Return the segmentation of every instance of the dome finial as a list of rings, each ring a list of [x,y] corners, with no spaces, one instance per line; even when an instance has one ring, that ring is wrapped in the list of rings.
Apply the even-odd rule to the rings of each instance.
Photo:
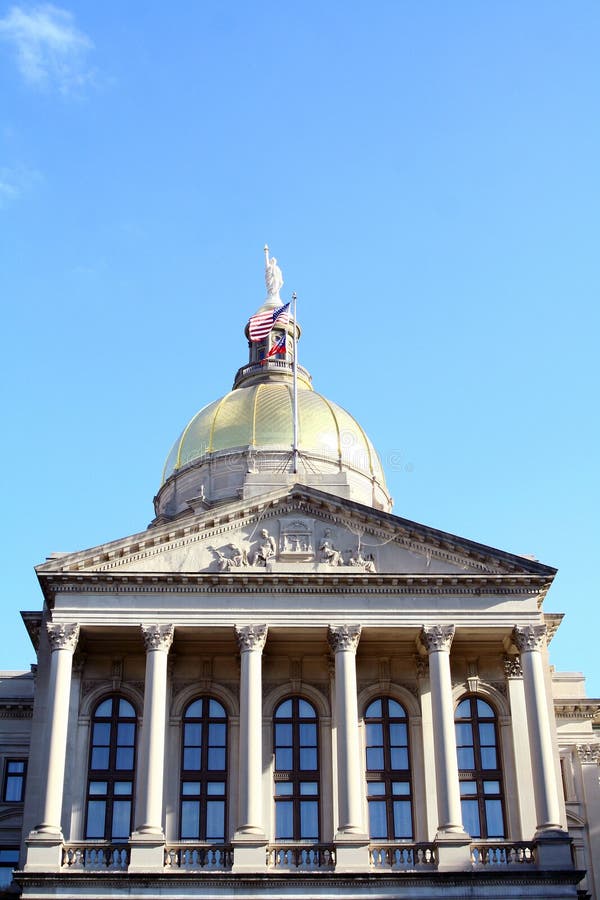
[[[284,283],[281,270],[277,264],[277,260],[273,257],[269,258],[269,248],[266,243],[264,247],[265,257],[265,279],[267,291],[267,300],[275,299],[280,302],[279,292]]]

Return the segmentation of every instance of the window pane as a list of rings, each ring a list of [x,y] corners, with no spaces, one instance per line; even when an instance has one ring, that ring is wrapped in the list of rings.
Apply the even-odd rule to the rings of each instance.
[[[412,838],[411,801],[393,801],[394,827],[394,837],[398,839],[403,838]]]
[[[317,770],[317,751],[313,748],[300,748],[300,761],[299,768],[302,770]]]
[[[207,795],[225,795],[225,782],[208,782],[207,787]]]
[[[316,746],[317,742],[317,730],[315,724],[301,723],[299,727],[299,732],[300,744],[304,746]]]
[[[392,748],[390,753],[391,761],[391,769],[404,770],[408,769],[408,751],[404,748]]]
[[[380,771],[384,769],[383,749],[375,748],[367,748],[366,754],[367,758],[367,769],[371,771]]]
[[[480,723],[479,726],[480,743],[483,745],[494,746],[496,742],[495,735],[495,729],[493,723]]]
[[[369,717],[380,718],[382,715],[382,707],[381,700],[376,700],[367,707],[367,709],[365,713],[365,717]]]
[[[410,782],[394,782],[392,785],[392,791],[393,795],[410,795]]]
[[[114,801],[113,808],[112,838],[125,838],[129,837],[130,829],[131,801],[127,800]]]
[[[289,795],[293,794],[293,784],[290,782],[277,782],[275,785],[275,792],[276,796],[280,796]]]
[[[6,778],[5,789],[5,796],[4,798],[6,802],[20,802],[23,798],[23,794],[24,780],[22,775],[18,775],[14,776],[9,776]]]
[[[471,713],[470,702],[467,698],[466,700],[464,700],[457,706],[455,716],[458,718],[471,718]]]
[[[209,700],[209,716],[212,718],[226,718],[226,713],[224,707],[220,703],[213,699]]]
[[[207,767],[209,771],[223,771],[226,767],[226,754],[224,748],[209,748],[208,755]]]
[[[367,744],[370,748],[375,746],[379,747],[383,746],[383,725],[378,723],[367,723]]]
[[[201,766],[201,754],[199,748],[184,748],[183,763],[184,770],[199,770]]]
[[[202,699],[198,699],[190,704],[187,709],[185,713],[185,718],[198,718],[202,717],[202,706],[203,702]]]
[[[91,770],[103,770],[108,769],[109,763],[109,748],[93,748],[92,752],[91,765]]]
[[[393,718],[406,718],[406,714],[404,709],[396,700],[388,699],[389,711],[389,716]]]
[[[277,747],[291,747],[293,742],[292,737],[292,724],[282,724],[278,723],[275,727],[275,741]]]
[[[88,802],[88,812],[86,832],[86,838],[104,838],[105,820],[105,815],[106,803],[102,800],[92,800]]]
[[[293,838],[293,805],[291,801],[276,801],[276,840],[287,839]]]
[[[386,791],[386,786],[384,782],[367,782],[367,794],[369,797],[374,796],[378,796],[385,795]]]
[[[10,863],[16,865],[19,861],[19,850],[17,849],[2,848],[0,851],[0,863],[5,864]]]
[[[487,834],[487,838],[504,838],[504,830],[502,810],[502,805],[500,800],[486,800],[485,803]]]
[[[14,774],[19,773],[24,773],[25,769],[25,765],[24,761],[9,760],[7,764],[7,769],[8,773]]]
[[[196,796],[200,795],[201,790],[201,786],[199,782],[183,782],[182,787],[182,794],[185,796]]]
[[[201,746],[202,727],[201,723],[186,723],[184,727],[184,744],[187,746]]]
[[[316,714],[314,709],[311,704],[304,700],[300,699],[299,701],[298,708],[299,718],[316,718]]]
[[[500,794],[500,781],[484,781],[484,794]]]
[[[110,717],[112,714],[112,698],[109,698],[101,703],[97,708],[95,714],[94,718],[101,717]]]
[[[181,835],[182,839],[199,838],[199,812],[200,806],[198,801],[184,800],[181,806]]]
[[[476,781],[460,781],[460,792],[461,796],[472,796],[477,795],[477,785]]]
[[[225,822],[225,805],[223,800],[211,800],[206,803],[207,811],[206,839],[209,841],[223,841],[225,836],[224,834]]]
[[[107,781],[94,781],[89,783],[89,795],[98,795],[105,796],[107,793]]]
[[[226,744],[226,724],[212,723],[209,726],[208,742],[210,747],[224,747]]]
[[[300,836],[301,839],[318,839],[319,830],[318,825],[318,802],[312,801],[301,801],[300,806],[300,827],[301,831]]]
[[[97,723],[94,724],[93,731],[93,744],[99,746],[106,746],[110,744],[110,723]]]
[[[481,755],[482,769],[486,770],[498,768],[497,763],[497,755],[494,747],[486,747],[488,748],[481,747]]]
[[[407,739],[407,726],[404,724],[390,724],[390,741],[392,745],[399,746],[406,746],[408,742]]]
[[[318,782],[302,782],[300,785],[300,795],[318,795]]]
[[[493,710],[487,703],[482,700],[478,699],[477,702],[477,712],[478,716],[485,718],[496,718]]]
[[[133,748],[125,747],[118,747],[116,754],[116,769],[121,770],[129,770],[133,769],[134,759],[134,752]]]
[[[127,701],[123,699],[120,699],[119,708],[119,717],[125,718],[130,717],[135,717],[136,715],[134,707]]]
[[[458,748],[458,768],[461,770],[472,770],[475,768],[474,753],[472,749],[468,748]]]
[[[114,787],[114,794],[118,796],[119,795],[131,795],[132,791],[132,781],[123,781],[121,782],[115,782]]]
[[[387,832],[386,803],[383,801],[369,801],[368,807],[369,813],[369,833],[371,838],[376,839],[387,839],[388,835]]]
[[[462,815],[464,828],[471,836],[476,838],[481,837],[481,831],[479,817],[479,810],[477,800],[461,800]]]
[[[277,709],[275,715],[276,718],[291,718],[292,714],[292,700],[285,700]]]
[[[117,745],[133,746],[135,739],[135,725],[132,723],[119,723],[117,731]]]
[[[277,748],[275,756],[276,758],[275,766],[278,771],[291,771],[293,767],[292,756],[292,749],[285,749]]]
[[[471,724],[467,723],[456,723],[456,738],[458,746],[469,746],[473,745],[473,733]]]

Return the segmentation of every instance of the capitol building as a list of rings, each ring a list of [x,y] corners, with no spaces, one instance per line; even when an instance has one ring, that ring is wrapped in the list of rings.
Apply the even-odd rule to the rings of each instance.
[[[353,898],[357,900],[467,898],[600,899],[600,701],[586,698],[583,675],[554,671],[548,649],[563,615],[551,610],[554,567],[393,515],[392,502],[377,449],[354,416],[314,388],[310,372],[294,362],[301,331],[294,308],[281,299],[282,271],[266,252],[266,300],[248,301],[253,311],[244,333],[250,356],[234,375],[232,391],[202,407],[172,444],[154,502],[154,517],[147,530],[80,552],[53,554],[37,568],[41,608],[21,613],[38,660],[29,672],[0,672],[2,795],[0,799],[0,868],[2,888],[31,900],[228,898]]]

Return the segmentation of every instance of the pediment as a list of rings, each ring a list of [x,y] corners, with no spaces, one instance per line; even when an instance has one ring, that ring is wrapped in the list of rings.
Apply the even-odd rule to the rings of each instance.
[[[88,550],[52,558],[37,568],[38,575],[75,572],[127,574],[197,574],[202,573],[261,574],[389,574],[425,576],[459,575],[554,574],[554,570],[539,563],[460,538],[311,488],[297,487],[223,505],[174,522],[153,527],[144,532]]]

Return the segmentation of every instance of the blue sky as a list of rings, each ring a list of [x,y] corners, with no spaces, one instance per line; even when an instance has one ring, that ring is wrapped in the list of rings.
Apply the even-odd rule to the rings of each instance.
[[[34,658],[17,611],[42,604],[32,567],[52,551],[77,550],[143,529],[153,516],[152,501],[169,447],[194,411],[229,390],[234,372],[248,357],[242,327],[264,298],[262,245],[267,241],[282,266],[286,291],[297,290],[303,335],[299,353],[318,389],[357,416],[380,452],[397,514],[513,552],[530,553],[560,570],[545,607],[567,615],[550,649],[557,669],[586,671],[590,695],[600,696],[599,593],[594,579],[598,552],[598,332],[600,153],[598,44],[600,7],[596,2],[400,2],[259,3],[89,1],[52,5],[0,4],[0,289],[3,302],[3,624],[6,637],[0,667],[25,669]]]

